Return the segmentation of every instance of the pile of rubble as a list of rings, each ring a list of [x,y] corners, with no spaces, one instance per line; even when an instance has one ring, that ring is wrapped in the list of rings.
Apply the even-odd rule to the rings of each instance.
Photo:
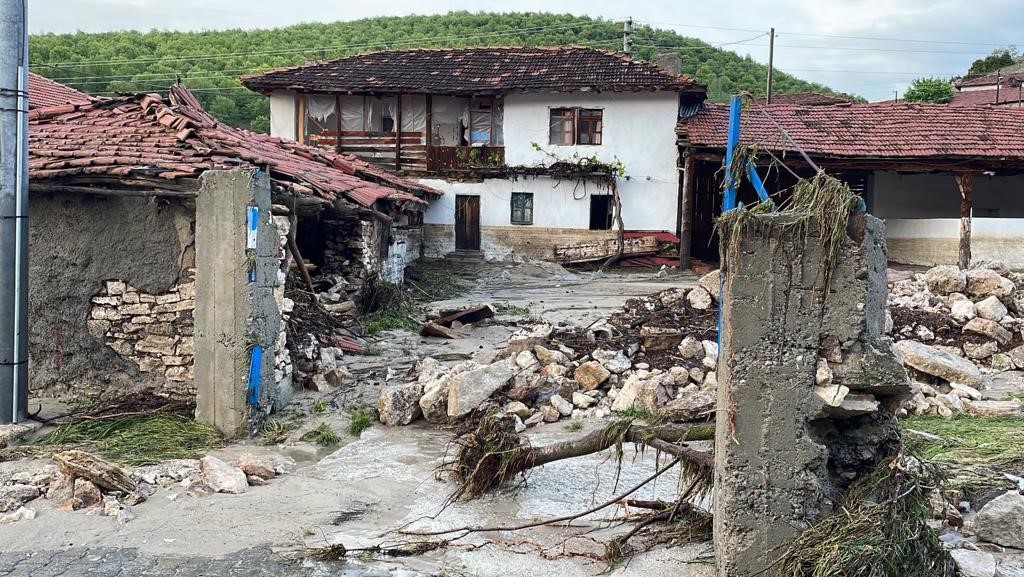
[[[585,329],[535,325],[511,335],[507,346],[496,354],[492,363],[466,361],[447,368],[431,357],[419,362],[416,382],[385,387],[381,392],[378,405],[381,421],[387,425],[407,425],[421,416],[430,423],[446,423],[469,414],[488,401],[516,416],[518,428],[565,418],[603,417],[615,412],[632,410],[666,415],[676,420],[691,419],[709,410],[714,403],[718,354],[715,302],[720,290],[717,270],[701,279],[700,286],[690,289],[674,289],[627,301],[622,311]]]
[[[0,478],[0,524],[36,518],[37,509],[28,507],[39,498],[49,501],[58,509],[69,511],[85,510],[96,511],[123,524],[135,519],[132,507],[143,502],[160,488],[181,488],[189,495],[197,497],[213,493],[241,494],[246,492],[249,486],[261,486],[277,476],[290,471],[295,462],[287,457],[243,455],[230,464],[211,455],[198,459],[179,459],[129,470],[79,450],[70,450],[53,454],[54,464],[45,464]]]
[[[939,494],[932,493],[930,525],[939,533],[939,540],[950,553],[964,577],[1013,577],[1024,575],[1024,520],[1024,481],[1017,477],[1018,488],[1007,491],[989,491],[972,501],[954,497],[955,505]]]
[[[922,274],[905,273],[892,278],[889,297],[890,332],[899,352],[913,379],[913,398],[904,405],[908,413],[950,416],[966,412],[978,414],[1017,414],[1021,410],[1018,402],[995,402],[984,399],[986,375],[1024,368],[1024,284],[1024,276],[1010,272],[1000,263],[984,263],[977,268],[962,270],[955,266],[938,266]]]

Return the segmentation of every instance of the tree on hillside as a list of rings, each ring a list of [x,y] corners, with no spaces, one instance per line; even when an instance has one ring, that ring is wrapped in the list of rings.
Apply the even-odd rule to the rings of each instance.
[[[996,49],[988,56],[974,61],[964,79],[974,78],[995,72],[1002,68],[1013,65],[1019,62],[1021,56],[1015,47],[1011,46],[1007,48]]]
[[[947,81],[940,78],[920,78],[913,81],[911,88],[906,91],[904,98],[906,102],[919,102],[943,104],[948,103],[953,99],[954,93],[954,87]]]
[[[32,70],[90,94],[109,95],[125,92],[165,92],[179,76],[210,112],[227,124],[262,131],[269,128],[268,99],[239,85],[238,76],[318,60],[334,59],[368,51],[421,47],[450,47],[492,45],[580,45],[609,50],[622,50],[622,22],[569,15],[534,13],[482,13],[454,12],[442,15],[373,18],[348,22],[310,23],[272,29],[195,32],[118,32],[32,35],[30,46]],[[763,97],[767,69],[752,59],[670,31],[643,25],[635,27],[635,58],[652,61],[662,52],[675,51],[682,58],[683,72],[708,86],[711,100],[726,101],[730,95],[744,92]],[[813,91],[834,94],[829,88],[776,71],[773,82],[777,93]]]

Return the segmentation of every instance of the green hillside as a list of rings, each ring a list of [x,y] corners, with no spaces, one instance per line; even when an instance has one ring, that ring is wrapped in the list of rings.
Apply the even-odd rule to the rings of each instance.
[[[33,35],[29,41],[33,71],[92,94],[109,94],[115,92],[163,91],[180,76],[212,113],[229,124],[267,131],[270,116],[266,99],[240,86],[237,76],[319,59],[332,59],[366,51],[420,47],[449,47],[479,45],[548,45],[573,44],[621,51],[622,23],[569,15],[530,13],[496,14],[457,12],[438,16],[382,17],[349,22],[303,24],[268,30],[231,30],[189,33],[156,31]],[[677,51],[683,60],[684,72],[707,86],[711,100],[723,100],[739,90],[763,96],[767,69],[751,59],[669,31],[636,26],[634,55],[651,61],[658,52]],[[776,93],[815,91],[833,93],[828,88],[776,72],[775,79]]]

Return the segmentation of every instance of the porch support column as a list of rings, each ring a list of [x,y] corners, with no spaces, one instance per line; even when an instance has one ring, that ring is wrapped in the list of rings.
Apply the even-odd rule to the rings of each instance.
[[[680,203],[681,219],[679,234],[680,241],[679,248],[679,267],[681,271],[690,268],[692,237],[693,213],[693,201],[695,181],[695,162],[693,154],[689,150],[685,150],[684,155],[682,182],[682,191]]]
[[[973,175],[969,173],[954,174],[961,197],[960,208],[960,225],[959,248],[958,264],[961,269],[969,268],[971,260],[972,207],[973,183]]]
[[[395,151],[395,167],[396,171],[401,170],[401,146],[402,124],[402,95],[398,94],[396,97],[396,111],[395,132],[396,136]]]

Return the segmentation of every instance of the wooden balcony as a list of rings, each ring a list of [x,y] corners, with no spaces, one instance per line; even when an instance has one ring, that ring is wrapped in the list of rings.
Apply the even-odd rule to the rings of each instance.
[[[456,171],[471,171],[475,169],[483,169],[500,167],[505,165],[504,147],[488,146],[433,146],[427,149],[427,168],[429,172],[442,173]]]

